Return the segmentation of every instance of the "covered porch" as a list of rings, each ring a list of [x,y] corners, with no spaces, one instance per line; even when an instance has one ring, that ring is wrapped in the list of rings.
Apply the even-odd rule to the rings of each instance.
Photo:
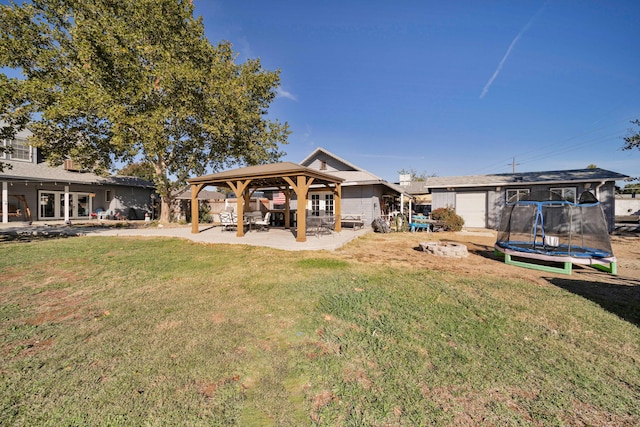
[[[231,189],[237,197],[236,209],[238,221],[236,234],[239,238],[244,236],[244,220],[245,206],[249,206],[249,201],[254,192],[259,189],[277,189],[285,195],[284,228],[291,228],[290,218],[291,206],[291,200],[295,194],[298,212],[296,226],[298,231],[296,235],[296,241],[305,243],[307,222],[306,213],[309,189],[316,189],[322,188],[332,193],[334,198],[334,216],[340,219],[341,211],[341,186],[343,179],[327,174],[290,162],[283,162],[270,164],[245,167],[198,177],[186,180],[191,185],[192,229],[191,234],[199,234],[197,195],[207,186],[225,187]],[[336,220],[335,231],[341,231],[341,222]]]

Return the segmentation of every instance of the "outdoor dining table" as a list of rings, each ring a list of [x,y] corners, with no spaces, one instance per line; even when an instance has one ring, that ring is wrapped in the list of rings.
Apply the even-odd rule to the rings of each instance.
[[[252,213],[250,212],[243,215],[243,219],[244,223],[248,226],[248,231],[252,231],[254,227],[255,223],[255,221],[262,218],[261,214],[257,213]]]

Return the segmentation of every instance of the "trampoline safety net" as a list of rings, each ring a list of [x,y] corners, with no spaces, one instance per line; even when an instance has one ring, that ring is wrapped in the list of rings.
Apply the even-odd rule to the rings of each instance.
[[[535,253],[556,256],[603,258],[613,256],[607,224],[601,204],[592,193],[585,190],[577,204],[566,200],[556,193],[550,192],[533,192],[517,201],[507,203],[503,210],[496,245],[504,248],[526,253]]]

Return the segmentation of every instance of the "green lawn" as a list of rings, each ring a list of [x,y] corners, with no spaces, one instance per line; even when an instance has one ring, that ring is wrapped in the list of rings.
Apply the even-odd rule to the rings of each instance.
[[[592,302],[558,287],[433,272],[377,267],[343,261],[330,253],[283,252],[265,248],[198,244],[184,241],[90,237],[0,245],[0,424],[65,426],[274,425],[380,426],[393,425],[639,425],[640,417],[640,328]]]

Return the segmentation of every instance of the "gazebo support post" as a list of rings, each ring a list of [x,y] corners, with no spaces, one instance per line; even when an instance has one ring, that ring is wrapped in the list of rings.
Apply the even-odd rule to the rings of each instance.
[[[200,191],[204,188],[205,184],[191,184],[191,219],[192,227],[191,234],[199,234],[199,210],[198,195]]]
[[[296,242],[306,242],[306,212],[308,191],[314,180],[312,177],[308,179],[303,175],[298,175],[295,184],[292,179],[288,177],[283,177],[284,180],[288,182],[295,192],[297,197],[298,202],[297,207]]]
[[[287,188],[282,191],[283,192],[285,196],[285,200],[284,225],[285,229],[289,229],[291,228],[290,219],[290,211],[291,189]]]
[[[244,237],[244,215],[245,191],[252,179],[248,179],[243,181],[239,180],[235,183],[231,181],[226,182],[234,192],[236,196],[237,200],[237,206],[236,211],[238,220],[236,237]]]
[[[335,213],[334,211],[335,219],[335,224],[334,231],[339,232],[341,231],[341,185],[337,183],[333,191],[335,202]]]

